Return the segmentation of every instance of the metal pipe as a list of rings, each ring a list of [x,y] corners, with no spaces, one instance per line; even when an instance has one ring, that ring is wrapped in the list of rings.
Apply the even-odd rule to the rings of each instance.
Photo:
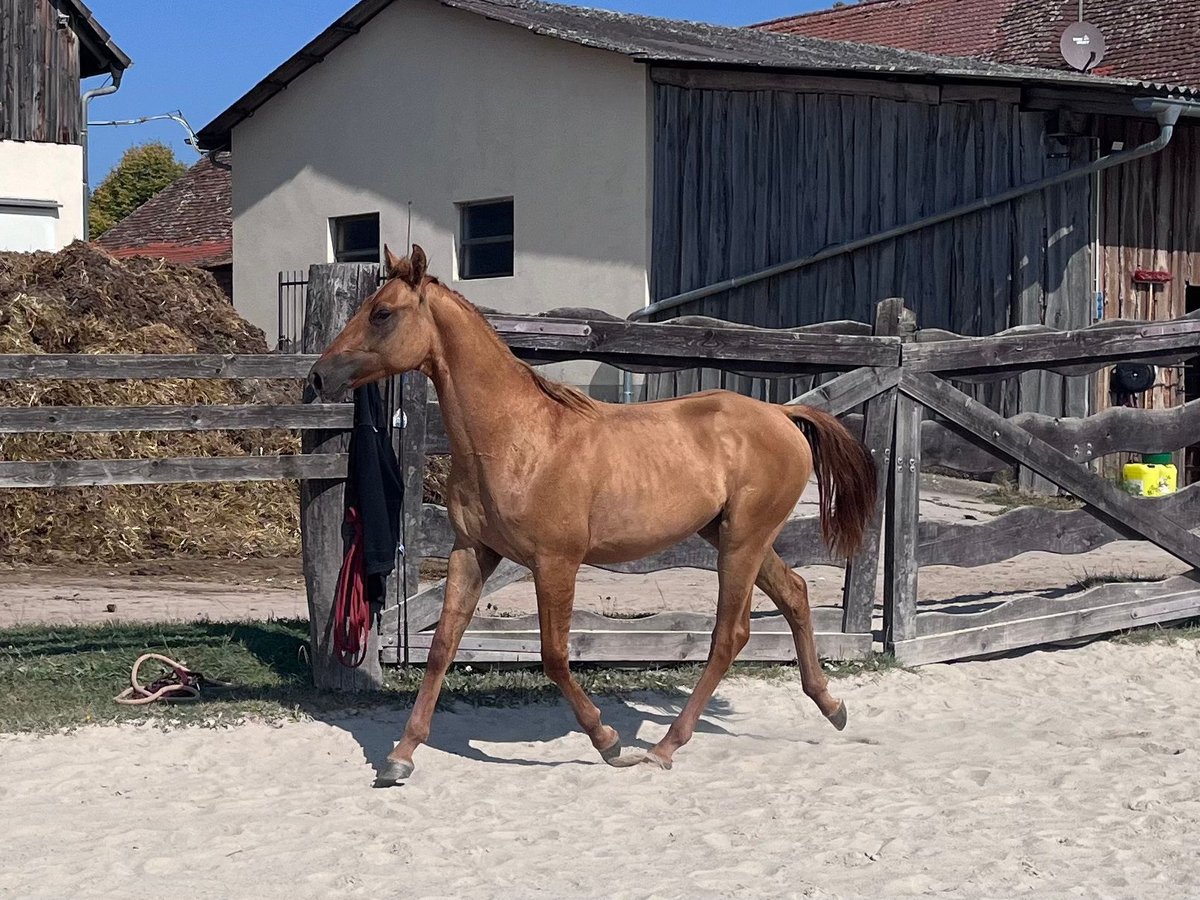
[[[88,111],[90,101],[97,97],[114,93],[119,89],[123,75],[123,69],[116,69],[111,72],[112,83],[98,88],[86,91],[81,98],[81,141],[83,161],[83,240],[87,241],[90,237],[89,216],[90,201],[88,157]]]
[[[1108,155],[1087,165],[963,204],[945,211],[842,244],[826,248],[813,255],[781,263],[750,274],[733,278],[658,301],[635,311],[628,316],[628,320],[639,320],[659,312],[803,268],[929,227],[992,207],[1066,182],[1093,174],[1160,151],[1170,142],[1176,121],[1185,111],[1193,115],[1200,113],[1200,102],[1147,99],[1134,101],[1138,110],[1154,112],[1161,130],[1156,139],[1131,150]]]

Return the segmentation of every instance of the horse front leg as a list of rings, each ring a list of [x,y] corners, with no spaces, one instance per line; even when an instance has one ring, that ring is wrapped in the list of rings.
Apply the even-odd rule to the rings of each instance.
[[[620,736],[615,729],[602,723],[600,711],[571,675],[569,664],[569,636],[579,562],[554,561],[539,561],[534,570],[541,640],[541,650],[544,672],[560,689],[575,715],[576,719],[604,760],[612,766],[621,754]]]
[[[445,676],[456,655],[461,638],[475,611],[484,584],[499,563],[500,557],[486,547],[456,547],[449,557],[445,596],[442,613],[435,630],[421,686],[401,739],[389,755],[384,769],[378,775],[376,786],[390,786],[408,778],[414,770],[413,755],[417,747],[428,740],[432,717]]]

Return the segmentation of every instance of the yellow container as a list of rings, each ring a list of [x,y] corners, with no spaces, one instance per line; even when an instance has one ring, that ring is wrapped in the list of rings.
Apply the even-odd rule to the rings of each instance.
[[[1123,477],[1125,489],[1133,495],[1151,497],[1176,493],[1177,487],[1177,468],[1173,465],[1142,463],[1128,463],[1123,468]]]

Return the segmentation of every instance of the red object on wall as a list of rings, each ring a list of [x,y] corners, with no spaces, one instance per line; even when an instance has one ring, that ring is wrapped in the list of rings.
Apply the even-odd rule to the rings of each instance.
[[[1134,270],[1132,274],[1132,278],[1135,283],[1156,284],[1169,283],[1173,278],[1171,273],[1167,271],[1144,269],[1139,268]]]

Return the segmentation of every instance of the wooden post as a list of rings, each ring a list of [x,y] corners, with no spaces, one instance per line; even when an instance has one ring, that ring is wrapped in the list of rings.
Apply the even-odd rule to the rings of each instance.
[[[419,372],[405,373],[401,380],[401,408],[406,422],[400,437],[401,452],[400,457],[404,483],[404,500],[402,514],[402,539],[405,545],[401,583],[403,602],[399,624],[404,663],[409,661],[409,626],[407,612],[407,600],[419,592],[419,577],[421,561],[421,523],[424,499],[424,477],[426,465],[427,416],[429,400],[428,378]]]
[[[364,662],[356,670],[342,666],[334,656],[331,627],[337,580],[345,550],[342,529],[344,517],[344,481],[332,479],[302,480],[300,497],[303,561],[310,621],[310,653],[314,682],[318,688],[348,691],[377,690],[383,687],[377,629],[373,629]],[[364,299],[377,288],[377,267],[369,264],[327,264],[310,266],[302,345],[304,353],[319,353],[335,338]],[[345,453],[349,445],[350,431],[306,431],[302,438],[302,453]]]
[[[876,465],[878,492],[876,506],[869,525],[862,551],[847,563],[843,592],[843,634],[869,634],[872,630],[881,535],[891,476],[892,439],[898,390],[893,388],[869,400],[866,407],[863,431],[863,443],[870,449]],[[875,336],[900,336],[904,300],[888,298],[877,305],[874,329]]]
[[[884,543],[884,579],[883,642],[886,651],[894,652],[896,642],[915,636],[917,605],[919,515],[922,407],[905,396],[897,396],[892,444],[892,467],[886,503],[886,535]],[[903,308],[899,314],[898,332],[904,342],[911,342],[916,330],[915,315],[909,310]]]

